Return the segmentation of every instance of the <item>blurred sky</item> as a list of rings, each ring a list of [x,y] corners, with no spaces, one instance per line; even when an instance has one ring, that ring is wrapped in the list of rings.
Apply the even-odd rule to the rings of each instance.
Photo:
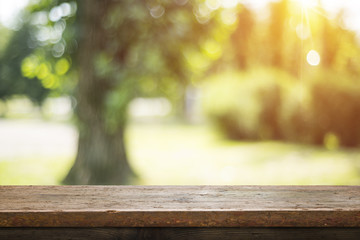
[[[307,10],[312,11],[316,11],[316,6],[320,3],[330,15],[331,17],[338,13],[340,9],[345,9],[345,16],[344,23],[346,27],[357,32],[360,37],[360,13],[359,15],[360,7],[360,0],[290,0],[296,2],[300,2],[305,7],[311,7]],[[279,0],[222,0],[225,2],[242,2],[254,8],[262,8],[266,6],[270,2],[275,2]]]
[[[345,25],[348,28],[357,31],[360,35],[360,0],[320,0],[321,3],[327,11],[331,14],[335,13],[342,8],[344,9],[346,14]],[[17,15],[22,8],[28,4],[29,0],[0,0],[0,23],[7,27],[12,28],[16,28],[16,22],[15,20]],[[235,6],[238,2],[245,3],[255,8],[260,8],[266,6],[267,3],[271,1],[277,1],[275,0],[205,0],[208,1],[215,2],[221,1],[222,6],[227,7],[231,7]],[[305,6],[310,6],[320,1],[318,0],[293,0],[291,1],[303,2]]]
[[[9,28],[16,28],[16,18],[20,10],[25,7],[28,3],[30,1],[26,0],[0,0],[0,23],[5,26]]]
[[[360,7],[360,1],[358,0],[321,0],[322,4],[327,11],[331,13],[337,13],[339,9],[343,8],[347,17],[344,19],[346,27],[352,30],[358,31],[358,35],[360,32],[360,13],[359,15]]]

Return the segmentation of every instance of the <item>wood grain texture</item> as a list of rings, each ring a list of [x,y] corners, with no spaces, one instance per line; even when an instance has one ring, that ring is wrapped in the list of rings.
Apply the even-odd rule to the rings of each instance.
[[[360,235],[360,228],[0,228],[0,240],[6,239],[17,240],[29,239],[44,240],[90,240],[94,239],[109,240],[158,240],[162,239],[181,240],[234,240],[258,239],[275,240],[285,240],[322,239],[333,240],[337,239],[342,240],[358,240]]]
[[[0,186],[0,227],[360,227],[360,186],[355,186]]]

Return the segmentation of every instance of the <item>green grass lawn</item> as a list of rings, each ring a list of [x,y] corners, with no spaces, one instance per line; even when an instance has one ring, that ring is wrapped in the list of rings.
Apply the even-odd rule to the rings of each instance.
[[[262,184],[360,184],[360,150],[349,149],[329,150],[317,147],[276,142],[236,142],[224,140],[208,126],[167,125],[134,124],[128,127],[126,138],[128,151],[132,166],[141,178],[139,184]],[[58,154],[51,158],[42,156],[26,158],[22,157],[14,157],[10,160],[2,157],[0,151],[0,184],[59,184],[61,180],[69,169],[75,156]]]
[[[132,165],[143,179],[143,184],[360,184],[360,151],[350,150],[334,150],[330,151],[323,148],[277,142],[241,142],[227,141],[223,139],[208,127],[204,126],[176,126],[172,125],[160,126],[137,125],[129,127],[127,138]]]

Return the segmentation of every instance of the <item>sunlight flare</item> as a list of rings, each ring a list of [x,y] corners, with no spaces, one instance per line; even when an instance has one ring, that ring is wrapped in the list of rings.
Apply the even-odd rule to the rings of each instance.
[[[316,0],[293,0],[297,2],[301,5],[302,8],[308,9],[317,7],[318,3],[318,1]]]

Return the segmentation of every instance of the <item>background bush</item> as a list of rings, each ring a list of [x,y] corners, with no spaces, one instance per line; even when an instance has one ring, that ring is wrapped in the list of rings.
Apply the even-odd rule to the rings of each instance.
[[[351,147],[358,146],[360,142],[360,132],[357,126],[360,122],[360,87],[354,87],[355,79],[339,74],[319,70],[300,79],[296,79],[286,72],[274,69],[260,69],[243,72],[228,72],[216,75],[208,80],[203,87],[204,94],[203,103],[206,114],[217,127],[229,138],[240,140],[262,140],[267,139],[288,141],[319,145],[324,144],[328,147],[335,147],[339,145]]]

